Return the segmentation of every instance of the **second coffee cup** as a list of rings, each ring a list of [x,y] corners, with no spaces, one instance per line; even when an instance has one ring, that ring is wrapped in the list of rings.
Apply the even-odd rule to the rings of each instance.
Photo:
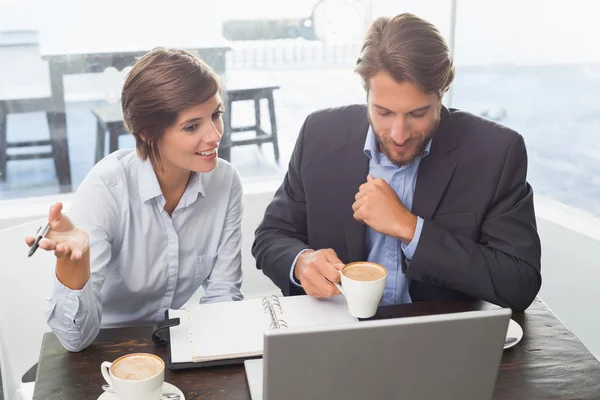
[[[345,296],[350,314],[358,318],[368,318],[374,316],[384,291],[387,276],[387,272],[386,268],[378,264],[370,262],[354,262],[346,265],[340,270],[341,280],[341,284],[335,283],[336,287]]]

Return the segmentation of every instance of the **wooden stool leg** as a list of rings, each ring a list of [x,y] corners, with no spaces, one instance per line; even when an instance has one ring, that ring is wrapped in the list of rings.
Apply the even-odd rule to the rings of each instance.
[[[279,164],[280,157],[278,145],[277,128],[276,118],[273,93],[271,92],[268,96],[268,104],[270,117],[271,131],[272,140],[274,152],[275,160]]]
[[[7,111],[1,103],[0,105],[0,181],[6,181],[7,150]]]
[[[100,121],[97,121],[97,130],[96,135],[97,133],[96,144],[96,150],[95,163],[97,163],[104,157],[105,151],[105,143],[106,129]]]
[[[119,135],[118,130],[113,127],[109,125],[108,127],[109,135],[109,155],[117,150],[118,150],[118,143]]]
[[[255,98],[254,101],[255,121],[255,125],[258,129],[259,128],[261,127],[261,98]]]
[[[261,124],[262,126],[261,119],[261,99],[262,98],[258,97],[254,99],[255,126],[256,137],[263,136],[267,135],[266,134],[262,129]],[[259,150],[262,150],[262,143],[258,143]]]
[[[227,161],[230,161],[231,155],[231,141],[232,107],[233,102],[231,98],[225,94],[226,98],[225,100],[226,107],[224,117],[224,131],[222,136],[220,145],[218,151],[219,157]]]
[[[52,145],[52,152],[55,166],[59,182],[61,193],[71,192],[72,190],[70,164],[66,125],[66,116],[64,112],[46,112],[49,127]]]

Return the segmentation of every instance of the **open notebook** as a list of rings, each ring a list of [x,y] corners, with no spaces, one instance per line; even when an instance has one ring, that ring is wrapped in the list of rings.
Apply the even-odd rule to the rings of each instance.
[[[170,364],[209,363],[215,365],[214,361],[238,359],[239,363],[248,358],[262,356],[263,350],[263,332],[269,329],[280,329],[357,323],[357,319],[349,314],[345,300],[342,295],[329,299],[317,299],[307,296],[297,296],[289,297],[269,296],[262,298],[233,302],[214,303],[197,305],[183,310],[167,310],[168,318],[180,318],[180,325],[169,328],[170,344]]]

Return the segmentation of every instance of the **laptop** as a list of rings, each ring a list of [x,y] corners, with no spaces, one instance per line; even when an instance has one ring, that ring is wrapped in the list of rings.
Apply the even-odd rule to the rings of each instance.
[[[436,315],[365,321],[343,326],[269,330],[264,333],[264,359],[245,361],[245,368],[252,400],[357,399],[427,399],[491,399],[502,357],[505,338],[511,314],[511,309],[499,309]]]

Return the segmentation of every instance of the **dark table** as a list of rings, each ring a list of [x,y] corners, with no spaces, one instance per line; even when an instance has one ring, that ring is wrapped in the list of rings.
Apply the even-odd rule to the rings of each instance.
[[[600,364],[577,338],[571,334],[542,301],[536,300],[526,312],[513,314],[512,318],[523,327],[524,336],[520,343],[504,352],[493,399],[525,399],[529,400],[574,399],[600,399]],[[54,334],[48,332],[44,337],[36,379],[34,398],[40,400],[61,399],[96,400],[102,392],[100,387],[104,382],[100,372],[101,361],[111,361],[124,354],[136,352],[147,352],[157,354],[166,360],[167,349],[155,346],[151,339],[151,327],[103,329],[90,347],[79,353],[70,353],[63,349]],[[246,378],[243,365],[236,365],[172,372],[167,370],[165,380],[181,388],[187,400],[200,399],[250,399]],[[424,315],[466,311],[491,307],[485,303],[473,302],[469,303],[420,303],[382,307],[378,310],[378,318]]]

